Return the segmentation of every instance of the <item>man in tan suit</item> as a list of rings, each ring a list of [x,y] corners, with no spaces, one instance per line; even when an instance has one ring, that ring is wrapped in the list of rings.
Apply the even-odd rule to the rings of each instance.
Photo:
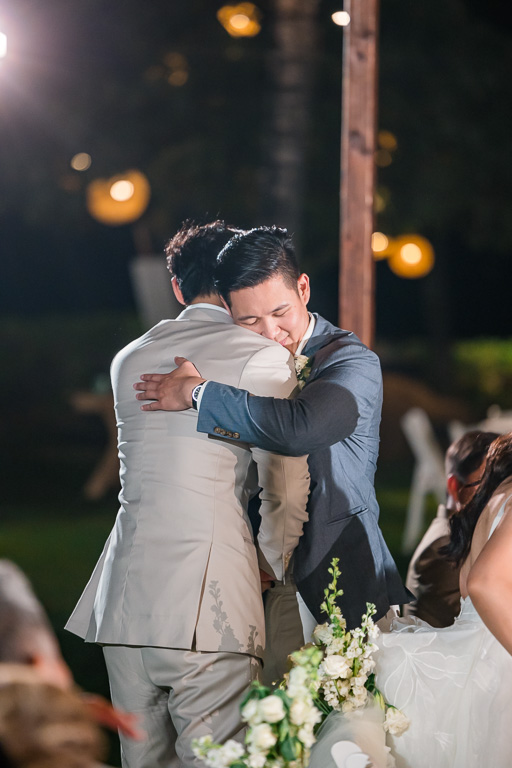
[[[292,458],[271,454],[240,442],[238,434],[221,432],[213,438],[196,432],[197,411],[144,413],[134,396],[133,383],[145,370],[168,370],[177,355],[192,357],[207,376],[265,395],[287,398],[297,386],[293,361],[285,348],[234,324],[214,290],[213,274],[216,255],[233,234],[221,221],[201,227],[185,227],[168,244],[167,253],[175,294],[187,307],[176,320],[165,320],[123,349],[114,359],[111,372],[119,434],[121,473],[120,511],[95,571],[66,627],[88,641],[103,644],[114,704],[139,715],[149,738],[141,745],[121,739],[124,768],[158,768],[179,762],[182,767],[200,766],[190,747],[192,738],[211,734],[215,742],[240,735],[239,702],[250,681],[259,674],[265,634],[259,567],[272,579],[283,580],[287,562],[302,533],[309,487],[306,457]],[[261,487],[261,525],[256,548],[247,514],[248,498]]]

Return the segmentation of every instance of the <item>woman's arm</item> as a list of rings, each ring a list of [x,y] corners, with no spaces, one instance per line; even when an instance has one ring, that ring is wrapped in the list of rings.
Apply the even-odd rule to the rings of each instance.
[[[492,535],[485,545],[470,571],[467,584],[469,595],[482,620],[491,632],[512,656],[512,499],[507,505],[503,517]]]

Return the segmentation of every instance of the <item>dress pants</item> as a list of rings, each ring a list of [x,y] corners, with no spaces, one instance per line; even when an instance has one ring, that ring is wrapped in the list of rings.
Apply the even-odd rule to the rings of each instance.
[[[204,768],[204,763],[193,755],[191,747],[192,739],[211,734],[214,742],[223,742],[231,737],[242,741],[244,732],[240,717],[239,705],[251,682],[260,674],[261,662],[250,655],[225,652],[204,652],[153,647],[107,645],[103,647],[114,707],[137,714],[140,727],[148,735],[144,741],[135,741],[120,734],[122,768]]]

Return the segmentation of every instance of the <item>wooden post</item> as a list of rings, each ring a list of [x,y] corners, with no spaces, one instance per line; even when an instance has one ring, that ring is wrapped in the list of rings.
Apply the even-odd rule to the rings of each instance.
[[[374,292],[375,270],[371,247],[374,218],[373,204],[375,180],[375,165],[374,161],[377,103],[378,0],[345,0],[344,7],[352,19],[344,31],[342,102],[340,256],[339,322],[341,327],[355,332],[365,344],[371,347],[374,333]]]

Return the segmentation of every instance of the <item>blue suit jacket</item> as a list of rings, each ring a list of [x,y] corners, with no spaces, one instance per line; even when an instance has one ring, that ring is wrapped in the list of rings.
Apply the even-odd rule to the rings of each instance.
[[[333,557],[338,557],[344,594],[338,601],[350,629],[358,626],[369,601],[377,607],[376,619],[382,617],[392,604],[408,603],[409,598],[378,526],[379,509],[374,490],[374,477],[378,452],[382,397],[382,378],[379,359],[351,332],[337,328],[316,314],[315,330],[302,354],[312,357],[312,370],[304,388],[295,399],[289,400],[248,396],[247,392],[210,381],[203,394],[198,421],[198,431],[214,434],[215,427],[238,433],[240,439],[268,450],[290,455],[309,454],[311,489],[308,508],[309,518],[295,555],[294,574],[299,591],[311,611],[320,622],[326,619],[319,611],[325,588],[330,580],[327,570]]]

